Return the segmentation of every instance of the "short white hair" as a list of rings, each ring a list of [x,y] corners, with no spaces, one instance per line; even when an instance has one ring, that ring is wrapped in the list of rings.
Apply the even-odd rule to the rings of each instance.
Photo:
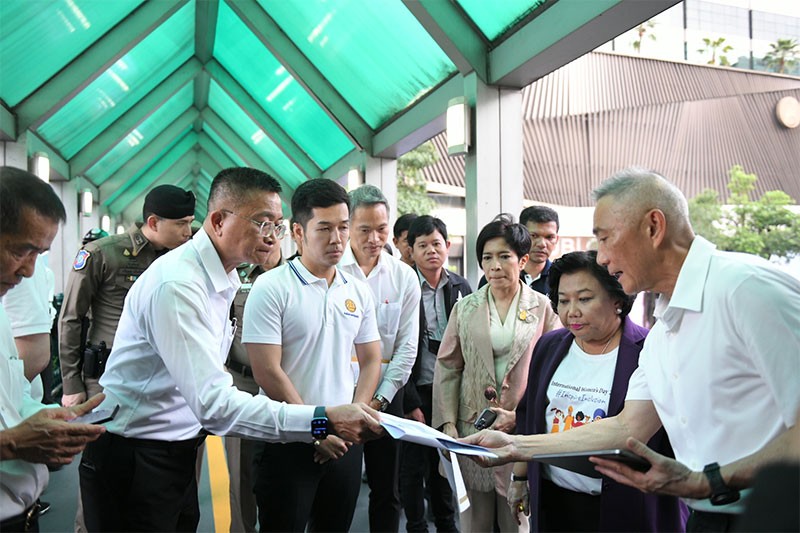
[[[656,172],[639,167],[629,167],[618,172],[600,184],[592,193],[592,198],[596,202],[609,195],[627,212],[637,217],[650,209],[658,209],[663,212],[669,225],[678,228],[691,228],[687,199],[682,192],[673,184]]]

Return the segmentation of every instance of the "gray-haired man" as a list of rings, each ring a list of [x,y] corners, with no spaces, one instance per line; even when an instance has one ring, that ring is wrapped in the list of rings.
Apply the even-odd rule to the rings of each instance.
[[[384,250],[390,231],[388,202],[376,186],[364,185],[351,192],[350,241],[342,260],[342,269],[369,285],[374,297],[375,311],[381,340],[382,366],[381,379],[370,406],[402,417],[402,390],[409,377],[416,358],[419,329],[420,286],[413,270]],[[369,506],[370,531],[398,531],[400,515],[400,503],[398,491],[399,443],[388,435],[364,445],[364,457],[370,493]]]

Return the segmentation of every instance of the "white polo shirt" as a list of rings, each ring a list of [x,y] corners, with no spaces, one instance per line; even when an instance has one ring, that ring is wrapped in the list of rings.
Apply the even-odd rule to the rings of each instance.
[[[369,287],[338,269],[330,288],[326,279],[316,277],[307,270],[299,257],[261,275],[254,283],[245,306],[242,343],[282,345],[281,366],[306,405],[338,405],[352,402],[355,384],[350,364],[350,357],[354,345],[380,340],[375,319],[374,303]]]
[[[750,255],[716,251],[715,246],[698,235],[694,241],[679,274],[671,299],[660,298],[656,307],[657,322],[646,339],[637,368],[630,381],[626,400],[652,400],[670,439],[677,460],[697,472],[712,461],[724,465],[756,452],[794,424],[800,403],[800,282],[775,268],[763,259]],[[712,510],[709,501],[688,501],[693,508]],[[717,512],[738,512],[741,505],[728,506],[712,508]]]
[[[417,356],[417,346],[419,338],[419,310],[421,291],[417,276],[412,268],[386,252],[382,251],[377,264],[370,272],[369,276],[365,276],[358,264],[350,246],[346,247],[340,268],[354,278],[360,280],[368,285],[373,294],[378,328],[381,340],[382,364],[382,378],[375,393],[391,401],[409,378]]]
[[[272,441],[309,441],[313,406],[286,405],[261,396],[254,397],[234,387],[231,375],[223,368],[233,337],[233,327],[230,320],[230,307],[239,285],[236,270],[226,273],[218,254],[205,230],[201,229],[190,241],[156,260],[134,283],[126,298],[107,368],[100,381],[107,397],[102,407],[122,406],[116,418],[105,425],[109,432],[123,436],[169,441],[186,440],[197,436],[203,426],[208,432]]]
[[[23,361],[17,357],[17,351],[9,322],[2,303],[0,303],[0,430],[6,430],[15,427],[26,418],[45,408],[43,404],[33,399],[30,394],[30,385],[24,375]],[[35,464],[20,460],[0,460],[0,521],[20,514],[33,504],[47,486],[49,476],[47,467],[42,464]]]

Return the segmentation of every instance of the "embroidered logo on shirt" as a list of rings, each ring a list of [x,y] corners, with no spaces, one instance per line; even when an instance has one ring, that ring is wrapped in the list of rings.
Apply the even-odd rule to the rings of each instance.
[[[73,268],[77,271],[83,269],[86,265],[89,258],[91,254],[85,250],[80,250],[77,255],[73,263]]]
[[[356,305],[354,301],[348,298],[345,302],[345,307],[348,311],[352,313],[356,311]]]

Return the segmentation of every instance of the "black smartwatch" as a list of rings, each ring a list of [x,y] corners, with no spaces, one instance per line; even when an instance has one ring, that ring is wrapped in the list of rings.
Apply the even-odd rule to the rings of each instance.
[[[311,433],[314,440],[324,440],[328,435],[328,425],[329,423],[324,406],[317,406],[314,411],[311,423]]]
[[[733,503],[740,499],[740,494],[738,490],[732,489],[726,485],[720,473],[720,465],[715,462],[705,466],[703,471],[709,482],[712,494],[709,499],[711,504],[717,506]]]

